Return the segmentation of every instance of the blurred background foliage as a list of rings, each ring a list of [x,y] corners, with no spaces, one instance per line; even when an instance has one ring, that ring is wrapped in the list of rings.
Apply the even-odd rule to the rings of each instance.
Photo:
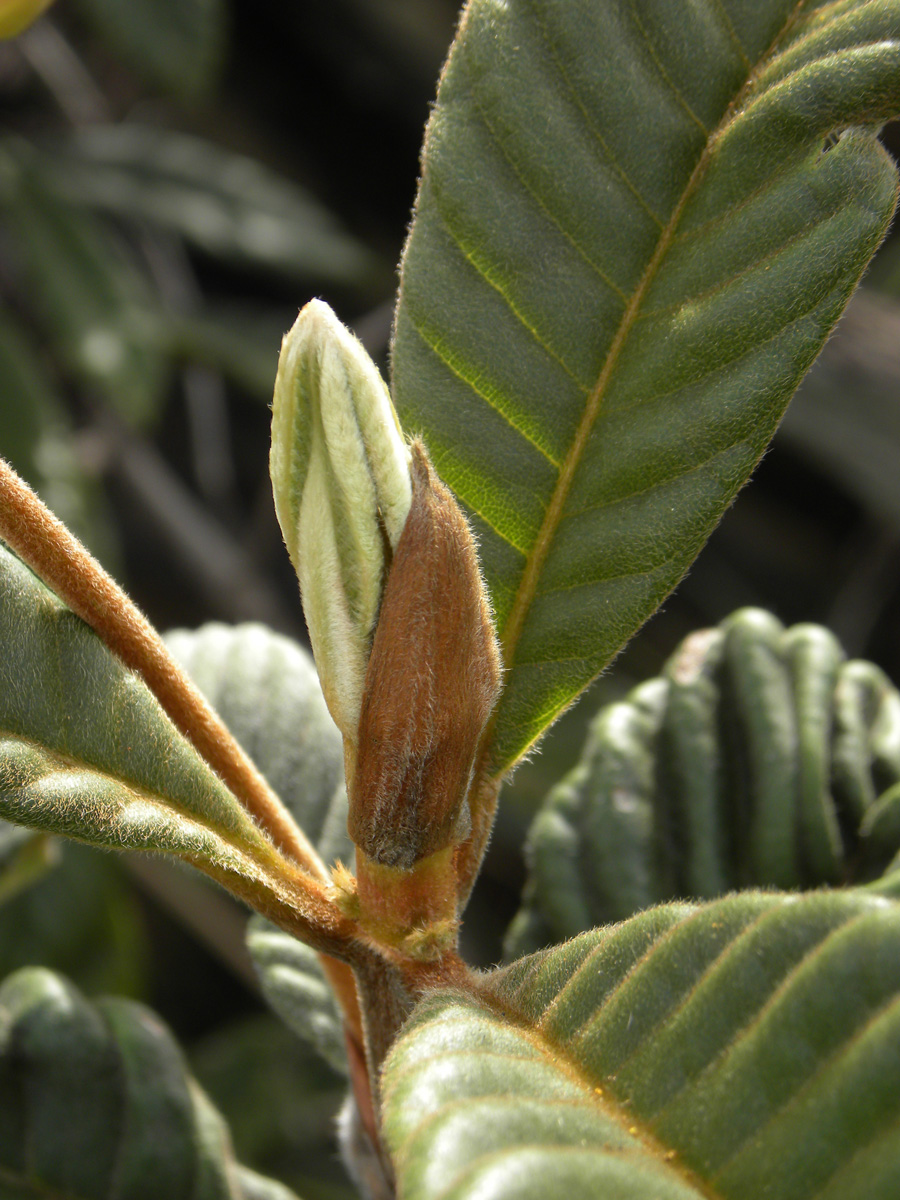
[[[397,261],[413,201],[422,129],[458,11],[454,0],[333,0],[327,5],[237,0],[60,0],[26,35],[0,48],[0,449],[108,566],[160,628],[256,619],[305,640],[296,586],[273,514],[267,471],[268,408],[281,335],[310,296],[323,296],[386,366]],[[892,237],[797,398],[770,452],[678,591],[580,705],[569,712],[507,788],[485,873],[468,915],[465,934],[472,961],[494,962],[522,883],[521,845],[530,817],[550,786],[575,762],[591,715],[659,667],[682,637],[748,603],[769,608],[785,623],[814,619],[832,628],[851,655],[868,657],[900,681],[900,341],[900,241]],[[76,847],[9,846],[23,880],[46,873],[0,907],[0,971],[37,961],[67,973],[89,994],[116,990],[153,1004],[183,1039],[201,1080],[231,1121],[240,1159],[315,1198],[352,1195],[332,1148],[331,1121],[342,1087],[263,1007],[242,938],[244,915],[231,901],[164,863],[121,861]]]

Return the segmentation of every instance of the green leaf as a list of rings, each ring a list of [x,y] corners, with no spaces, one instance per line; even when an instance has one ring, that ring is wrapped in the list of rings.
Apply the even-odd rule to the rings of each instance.
[[[100,639],[5,548],[0,547],[0,640],[5,648],[0,665],[0,817],[16,823],[112,848],[170,852],[203,869],[241,894],[277,891],[283,861],[232,794],[169,721],[144,683],[109,652]]]
[[[346,863],[352,862],[353,848],[346,831],[347,801],[344,783],[342,739],[328,712],[310,654],[296,642],[256,623],[233,626],[212,622],[195,631],[171,630],[165,639],[169,649],[218,713],[327,863],[339,858]]]
[[[175,94],[187,98],[209,91],[218,77],[223,61],[226,41],[227,9],[225,0],[131,0],[126,6],[114,0],[77,0],[78,6],[100,35],[150,81]]]
[[[136,124],[87,128],[47,156],[46,168],[62,193],[128,221],[138,217],[173,231],[212,256],[305,281],[313,279],[354,286],[387,285],[391,272],[368,248],[343,229],[335,217],[309,193],[253,160],[193,136]]]
[[[731,1200],[894,1200],[900,1187],[900,1146],[896,1134],[900,1095],[900,910],[896,903],[854,892],[796,896],[749,892],[703,906],[673,905],[648,911],[620,926],[590,932],[560,947],[518,962],[489,979],[482,999],[451,991],[431,996],[418,1007],[386,1064],[383,1088],[386,1138],[405,1200],[545,1197],[692,1200],[713,1196]]]
[[[338,858],[352,864],[353,848],[346,831],[347,800],[344,782],[342,739],[328,712],[310,655],[299,644],[256,623],[232,627],[213,622],[196,631],[172,630],[166,637],[168,646],[267,779],[327,863]],[[316,953],[264,919],[254,917],[248,928],[248,944],[267,1001],[292,1031],[316,1048],[336,1070],[346,1071],[342,1018]]]
[[[833,635],[818,625],[798,625],[788,629],[759,609],[738,610],[718,627],[692,634],[673,652],[660,677],[638,686],[621,702],[604,707],[593,720],[580,763],[549,793],[529,832],[526,853],[530,867],[522,908],[507,936],[508,953],[520,954],[673,897],[710,898],[745,886],[812,887],[879,876],[900,849],[900,693],[875,665],[846,660]]]
[[[65,367],[72,372],[83,387],[97,390],[111,406],[133,423],[146,424],[155,417],[166,393],[169,371],[159,349],[153,299],[146,280],[121,242],[88,211],[54,193],[27,145],[7,140],[0,151],[0,218],[13,239],[13,247],[29,291],[27,297]]]
[[[638,5],[620,0],[470,0],[440,86],[427,134],[415,221],[404,259],[393,362],[396,404],[403,424],[424,434],[438,470],[471,511],[504,649],[507,676],[487,765],[497,774],[506,770],[594,677],[677,582],[761,455],[791,395],[825,339],[890,222],[897,174],[876,140],[877,127],[900,108],[900,5],[894,0],[817,5],[786,0],[724,0],[687,6],[654,0]]]
[[[6,980],[0,989],[0,1188],[4,1196],[66,1195],[67,1200],[106,1200],[113,1194],[121,1200],[200,1200],[285,1199],[293,1194],[275,1184],[267,1192],[251,1173],[243,1178],[235,1163],[225,1123],[190,1076],[172,1036],[153,1013],[134,1002],[108,998],[91,1004],[66,980],[40,968],[26,968]]]

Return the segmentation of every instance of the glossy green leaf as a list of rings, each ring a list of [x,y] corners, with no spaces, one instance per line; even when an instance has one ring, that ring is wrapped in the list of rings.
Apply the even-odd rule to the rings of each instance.
[[[383,1087],[386,1135],[405,1200],[526,1200],[554,1196],[640,1200],[895,1200],[900,1184],[900,910],[896,903],[857,892],[822,892],[799,896],[747,892],[702,906],[668,905],[518,962],[488,979],[483,1000],[455,992],[434,994],[420,1005],[387,1062]]]
[[[4,1197],[64,1196],[69,1200],[216,1200],[285,1200],[293,1194],[275,1183],[267,1190],[252,1172],[244,1176],[234,1161],[228,1132],[220,1116],[189,1074],[177,1045],[156,1015],[134,1002],[108,998],[91,1005],[69,982],[41,968],[26,968],[6,980],[0,989],[0,1188]]]
[[[225,50],[228,14],[226,0],[130,0],[126,6],[114,0],[77,0],[77,6],[109,45],[124,56],[151,82],[181,96],[188,97],[208,91],[215,82],[221,68]]]
[[[170,649],[268,780],[327,863],[338,858],[352,864],[353,848],[346,831],[347,801],[344,783],[342,739],[328,712],[310,655],[299,644],[260,625],[228,626],[213,622],[196,631],[171,631],[166,638]],[[315,1047],[334,1068],[346,1071],[342,1018],[315,952],[258,916],[248,927],[248,944],[266,998],[274,1010],[296,1034]]]
[[[5,648],[0,664],[0,817],[16,823],[112,848],[168,851],[205,869],[245,894],[248,887],[277,891],[281,859],[232,794],[173,726],[143,682],[108,651],[99,638],[6,549],[0,546],[0,640]]]
[[[818,625],[800,625],[787,629],[762,610],[745,608],[716,627],[690,636],[675,650],[659,678],[638,686],[623,701],[603,708],[592,723],[580,762],[548,795],[529,832],[526,853],[530,867],[523,905],[506,939],[509,954],[520,954],[673,897],[709,898],[745,886],[810,887],[878,877],[900,848],[900,695],[875,665],[846,660],[834,636]]]
[[[168,370],[158,344],[154,299],[145,278],[122,243],[88,211],[54,193],[29,148],[22,143],[7,141],[0,150],[0,221],[6,229],[29,294],[27,298],[61,362],[86,389],[94,390],[130,421],[140,424],[153,420],[166,394]]]
[[[878,125],[900,109],[900,5],[894,0],[796,4],[795,0],[706,0],[688,5],[620,0],[470,0],[440,86],[427,135],[415,220],[403,264],[393,360],[395,399],[404,426],[423,432],[438,470],[472,512],[504,649],[508,685],[498,711],[489,765],[497,774],[511,766],[601,669],[676,583],[759,458],[797,384],[818,351],[891,220],[897,173],[875,138]]]
[[[389,282],[390,272],[377,257],[342,227],[335,217],[309,193],[255,161],[197,137],[137,124],[89,127],[47,156],[47,170],[52,173],[57,187],[70,196],[127,220],[139,217],[174,232],[213,256],[307,281],[314,279],[364,287]]]

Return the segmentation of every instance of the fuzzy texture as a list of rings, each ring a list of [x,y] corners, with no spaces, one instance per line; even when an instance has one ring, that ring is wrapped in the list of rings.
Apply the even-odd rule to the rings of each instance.
[[[359,754],[351,796],[349,829],[352,838],[369,858],[382,865],[406,869],[465,836],[468,831],[467,799],[477,744],[499,694],[501,670],[499,653],[471,532],[453,496],[435,475],[422,444],[412,445],[413,502],[388,578],[366,678],[358,736]]]

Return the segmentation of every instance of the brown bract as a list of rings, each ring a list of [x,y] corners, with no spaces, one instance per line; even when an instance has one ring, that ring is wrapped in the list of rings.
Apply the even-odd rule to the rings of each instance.
[[[501,673],[499,652],[471,531],[452,494],[437,477],[421,442],[412,444],[413,501],[389,571],[365,681],[359,729],[359,752],[351,790],[349,832],[367,858],[384,866],[406,869],[467,836],[468,829],[467,799],[477,744],[499,693]]]

